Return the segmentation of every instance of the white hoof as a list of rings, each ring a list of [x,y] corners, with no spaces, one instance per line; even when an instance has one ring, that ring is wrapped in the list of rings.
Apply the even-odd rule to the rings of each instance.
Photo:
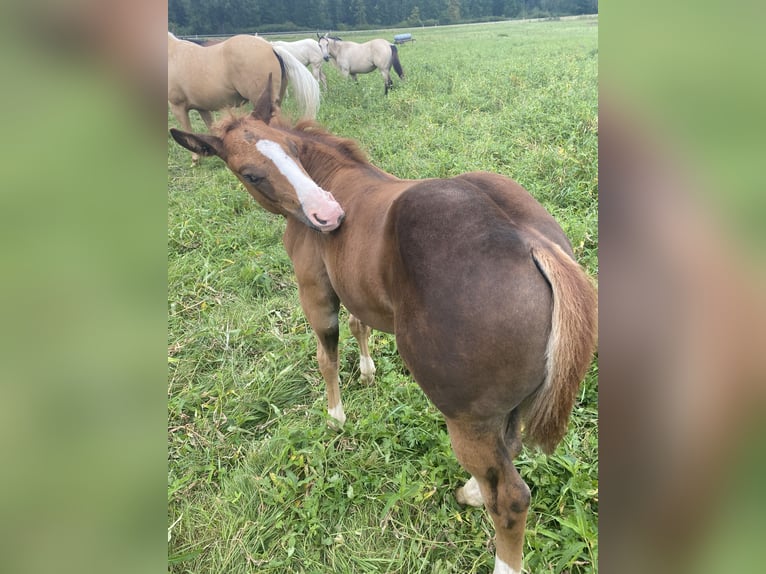
[[[328,421],[328,425],[332,428],[336,430],[340,430],[344,425],[346,421],[346,416],[344,412],[343,407],[340,401],[334,408],[328,409],[328,413],[330,417]]]
[[[365,384],[370,384],[374,381],[374,377],[376,370],[373,360],[369,357],[361,357],[360,360],[361,382]]]

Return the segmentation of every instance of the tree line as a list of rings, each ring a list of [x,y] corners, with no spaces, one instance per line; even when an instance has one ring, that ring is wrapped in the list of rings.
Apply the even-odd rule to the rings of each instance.
[[[370,29],[380,27],[412,27],[487,21],[512,18],[534,18],[597,13],[599,0],[283,0],[168,0],[169,30],[177,35],[210,34],[260,33],[307,30],[334,31]]]

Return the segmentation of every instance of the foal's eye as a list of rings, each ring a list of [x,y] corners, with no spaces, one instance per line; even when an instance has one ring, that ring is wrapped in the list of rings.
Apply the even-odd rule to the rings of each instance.
[[[253,185],[258,185],[263,182],[265,178],[261,176],[254,174],[243,174],[243,178],[249,183]]]

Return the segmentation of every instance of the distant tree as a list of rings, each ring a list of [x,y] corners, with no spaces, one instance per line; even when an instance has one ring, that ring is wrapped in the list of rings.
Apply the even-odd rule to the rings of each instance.
[[[382,14],[386,8],[385,3],[380,0],[365,0],[366,6],[366,16],[368,23],[378,25],[383,23]]]
[[[442,23],[459,23],[465,20],[538,17],[548,15],[583,14],[598,13],[598,0],[283,0],[279,2],[272,0],[168,0],[168,29],[183,34],[232,34],[259,30],[272,31],[300,28],[322,31],[341,30],[372,25],[384,27],[405,23],[412,25]]]
[[[172,23],[176,29],[180,27],[186,27],[188,24],[188,14],[186,0],[168,0],[168,18],[169,28]]]
[[[448,0],[447,11],[447,17],[449,21],[455,23],[460,21],[461,17],[461,9],[459,0]]]
[[[351,19],[352,17],[351,23],[357,25],[363,25],[367,24],[366,17],[366,9],[364,0],[351,0],[350,9]]]
[[[552,16],[555,15],[559,15],[562,13],[561,8],[562,0],[540,0],[540,6],[542,11]]]
[[[412,10],[412,11],[406,21],[411,25],[419,25],[421,22],[421,18],[419,6],[415,5]]]
[[[326,0],[326,27],[333,29],[337,29],[338,24],[339,20],[339,8],[340,0]]]
[[[512,18],[519,17],[522,11],[522,4],[521,0],[504,0],[503,16]]]
[[[444,19],[446,16],[446,12],[447,0],[418,0],[418,4],[421,20],[439,20],[440,18]]]
[[[574,0],[575,9],[577,14],[594,14],[598,12],[598,0]]]
[[[290,18],[294,12],[289,11],[293,6],[286,6],[286,2],[276,2],[268,0],[260,0],[262,7],[260,22],[261,25],[275,25],[284,22]]]
[[[492,0],[463,0],[461,12],[463,16],[472,19],[477,19],[492,15]]]

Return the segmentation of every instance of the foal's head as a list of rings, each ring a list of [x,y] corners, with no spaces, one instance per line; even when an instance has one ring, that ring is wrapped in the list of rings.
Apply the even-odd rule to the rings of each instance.
[[[266,89],[255,105],[253,113],[249,116],[227,120],[218,125],[214,135],[188,133],[174,129],[170,130],[173,138],[182,146],[202,156],[217,156],[224,160],[231,171],[236,175],[259,204],[269,211],[295,218],[311,228],[324,232],[331,232],[339,227],[345,216],[344,211],[331,194],[323,189],[312,180],[300,163],[296,144],[290,140],[285,132],[269,125],[275,113],[271,97],[271,77]]]

